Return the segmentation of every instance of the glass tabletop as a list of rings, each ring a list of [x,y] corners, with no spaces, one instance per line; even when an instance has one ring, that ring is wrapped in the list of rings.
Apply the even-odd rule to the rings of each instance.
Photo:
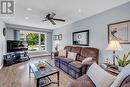
[[[38,66],[39,62],[38,62],[32,63],[29,64],[29,66],[34,74],[36,78],[46,77],[47,76],[57,73],[58,71],[56,68],[47,62],[46,61],[42,61],[42,62],[39,63],[41,63],[45,64],[45,68],[39,68]]]

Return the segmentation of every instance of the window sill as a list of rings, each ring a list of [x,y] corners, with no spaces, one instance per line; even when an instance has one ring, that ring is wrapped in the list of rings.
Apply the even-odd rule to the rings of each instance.
[[[29,53],[41,52],[49,52],[45,50],[43,51],[26,51]]]

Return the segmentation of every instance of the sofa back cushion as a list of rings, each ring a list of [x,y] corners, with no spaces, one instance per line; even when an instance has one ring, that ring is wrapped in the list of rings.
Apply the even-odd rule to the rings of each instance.
[[[68,52],[70,52],[72,48],[72,46],[65,46],[64,49],[65,50]]]
[[[77,53],[76,60],[79,58],[81,51],[82,47],[72,47],[71,52]]]
[[[81,49],[81,52],[79,58],[77,60],[82,62],[86,57],[92,57],[95,62],[98,63],[98,60],[99,50],[95,48],[87,47],[85,47]]]
[[[77,53],[79,55],[81,51],[81,48],[83,47],[72,47],[71,52]]]

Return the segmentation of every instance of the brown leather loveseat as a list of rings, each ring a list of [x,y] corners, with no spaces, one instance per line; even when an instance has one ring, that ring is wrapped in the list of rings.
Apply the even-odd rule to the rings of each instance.
[[[67,87],[96,87],[92,81],[87,75],[84,75],[82,76],[70,83]],[[130,87],[130,75],[128,76],[124,79],[122,83],[119,84],[121,84],[120,87]]]
[[[64,57],[58,56],[54,58],[55,64],[55,65],[71,76],[74,78],[77,78],[81,76],[86,73],[86,71],[90,65],[94,62],[98,63],[98,59],[99,51],[97,48],[87,47],[78,47],[70,46],[66,46],[64,49],[68,52],[72,52],[77,53],[77,55],[76,60],[74,60]],[[92,57],[92,63],[87,64],[85,65],[82,64],[82,61],[86,58],[88,57]]]

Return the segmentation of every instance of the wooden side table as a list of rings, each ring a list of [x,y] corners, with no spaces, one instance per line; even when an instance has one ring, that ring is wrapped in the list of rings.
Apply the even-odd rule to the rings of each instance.
[[[102,68],[108,72],[115,76],[117,76],[120,72],[118,69],[118,67],[111,64],[109,64],[105,63],[101,65]],[[104,64],[106,67],[103,67]]]
[[[51,52],[51,59],[52,59],[57,56],[58,56],[58,52]]]

